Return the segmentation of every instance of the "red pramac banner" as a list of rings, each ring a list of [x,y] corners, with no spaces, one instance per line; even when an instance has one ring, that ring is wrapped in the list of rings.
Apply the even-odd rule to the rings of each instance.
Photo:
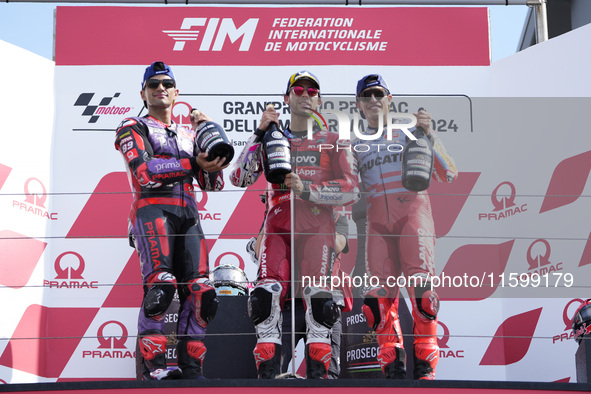
[[[55,65],[127,65],[150,64],[155,53],[176,65],[294,65],[298,64],[319,65],[477,66],[490,64],[488,15],[486,8],[445,7],[399,8],[320,7],[292,8],[227,7],[61,7],[57,8]]]

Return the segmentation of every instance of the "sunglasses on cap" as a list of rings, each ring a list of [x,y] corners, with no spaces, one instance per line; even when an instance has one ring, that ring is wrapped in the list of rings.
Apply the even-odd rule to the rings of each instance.
[[[291,90],[293,91],[295,95],[300,96],[304,95],[305,88],[301,86],[294,86]],[[314,97],[318,95],[319,94],[319,90],[315,88],[309,87],[311,88],[307,88],[307,92],[309,97]]]
[[[174,80],[172,79],[161,79],[163,80],[157,79],[148,79],[146,82],[146,86],[151,89],[157,89],[161,83],[165,89],[167,89],[174,88],[176,84]]]
[[[377,100],[381,99],[387,95],[386,91],[382,89],[368,89],[363,91],[362,91],[358,97],[370,99],[373,95]]]

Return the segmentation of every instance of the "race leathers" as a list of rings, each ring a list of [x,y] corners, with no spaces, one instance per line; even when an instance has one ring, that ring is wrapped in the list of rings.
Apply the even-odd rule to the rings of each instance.
[[[335,226],[332,205],[348,205],[357,201],[359,196],[357,168],[351,151],[346,149],[320,149],[320,144],[337,146],[338,134],[325,131],[314,132],[313,138],[295,137],[286,130],[285,134],[291,137],[290,141],[292,161],[292,169],[300,178],[305,188],[300,196],[295,199],[295,236],[296,278],[303,276],[317,277],[330,275],[329,258],[334,247]],[[283,304],[289,286],[291,249],[290,191],[284,184],[267,184],[267,196],[268,212],[264,227],[264,237],[260,254],[259,281],[271,279],[282,283],[281,303]],[[232,170],[230,180],[235,186],[246,187],[254,183],[262,172],[261,145],[254,134],[247,143]]]
[[[178,285],[180,305],[178,328],[179,338],[202,339],[207,323],[198,309],[201,301],[195,289],[198,287],[202,290],[206,288],[201,282],[208,277],[208,255],[205,241],[199,219],[197,205],[194,195],[193,182],[195,178],[203,191],[218,191],[224,187],[222,172],[209,173],[201,169],[196,163],[195,132],[177,124],[167,125],[150,116],[139,118],[129,118],[124,120],[117,129],[115,147],[123,155],[133,195],[133,201],[129,218],[129,231],[140,259],[144,291],[144,302],[140,312],[138,327],[139,334],[150,333],[160,337],[164,324],[162,310],[170,300],[163,301],[161,295],[170,296],[170,286]],[[153,305],[145,305],[150,297],[152,288],[165,289],[153,297]]]
[[[359,139],[351,141],[358,163],[362,188],[367,204],[366,270],[368,275],[379,278],[381,289],[368,293],[370,301],[365,304],[375,308],[372,319],[375,324],[380,350],[378,358],[387,377],[401,377],[405,365],[398,365],[393,372],[388,364],[394,365],[396,358],[403,358],[402,339],[397,313],[399,289],[394,283],[403,273],[406,278],[413,276],[425,279],[435,274],[435,260],[434,255],[435,233],[430,201],[427,191],[411,192],[403,188],[401,178],[402,154],[407,138],[403,131],[394,132],[391,140],[386,139],[385,129],[380,138],[370,141]],[[427,292],[425,287],[408,286],[413,309],[413,332],[415,336],[415,365],[415,378],[433,378],[438,356],[436,337],[438,299],[435,293]],[[451,183],[457,176],[456,166],[436,134],[431,132],[434,158],[433,180]],[[387,310],[380,318],[378,310]],[[367,134],[374,134],[376,130],[368,129]]]
[[[406,135],[401,132],[394,132],[391,140],[386,139],[385,131],[380,138],[370,141],[358,139],[352,141],[353,150],[357,160],[363,192],[366,198],[368,231],[366,268],[368,273],[384,280],[389,276],[400,275],[403,271],[407,276],[419,273],[434,274],[434,228],[430,202],[427,192],[410,192],[402,186],[401,173],[401,161],[403,148],[406,144]],[[433,180],[444,182],[451,182],[457,178],[457,171],[454,163],[436,134],[432,133],[434,160]],[[398,296],[398,288],[390,287],[389,296],[394,297]],[[368,129],[368,134],[374,134],[375,130]]]

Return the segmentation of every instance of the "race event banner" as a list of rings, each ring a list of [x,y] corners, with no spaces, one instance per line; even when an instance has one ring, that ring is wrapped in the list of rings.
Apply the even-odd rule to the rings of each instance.
[[[408,117],[424,107],[432,116],[432,126],[458,167],[458,180],[448,184],[432,181],[429,190],[435,229],[435,288],[441,299],[438,327],[439,360],[437,380],[576,382],[575,351],[571,322],[575,310],[589,295],[591,236],[588,177],[591,170],[591,136],[581,131],[581,115],[591,103],[583,84],[569,83],[583,77],[586,67],[577,62],[561,63],[567,77],[540,85],[540,64],[552,67],[590,39],[591,28],[582,28],[491,65],[487,8],[325,7],[58,7],[53,95],[55,102],[51,139],[24,160],[20,151],[5,152],[0,160],[0,181],[3,255],[0,295],[9,301],[0,335],[0,380],[8,383],[135,379],[137,320],[142,294],[138,256],[128,242],[127,219],[132,198],[122,156],[114,147],[116,127],[127,117],[146,115],[140,95],[144,67],[161,60],[173,67],[180,95],[173,109],[173,121],[188,126],[190,108],[199,108],[225,129],[238,155],[257,125],[268,103],[280,113],[281,127],[289,126],[289,109],[283,98],[291,74],[306,68],[320,79],[322,104],[318,111],[330,131],[341,132],[338,114],[367,127],[355,104],[356,81],[370,73],[382,74],[393,95],[390,113]],[[260,198],[266,187],[263,177],[247,189],[232,186],[225,170],[223,192],[195,192],[209,251],[210,270],[225,263],[240,267],[252,283],[259,269],[245,247],[259,232],[266,208]],[[337,209],[349,222],[349,251],[342,256],[342,268],[353,275],[356,298],[352,311],[342,314],[341,378],[380,378],[375,333],[367,327],[359,296],[371,278],[364,275],[364,215],[358,216],[355,205]],[[243,308],[246,297],[221,303],[240,309],[233,328],[227,309],[211,327],[207,353],[206,374],[213,378],[252,378],[253,327]],[[408,357],[412,364],[412,308],[406,290],[401,290],[400,315]],[[229,332],[245,338],[232,346],[245,368],[230,365],[218,339]],[[169,361],[174,362],[176,310],[166,314]],[[303,349],[300,344],[294,366],[301,375]],[[20,136],[9,134],[5,146],[18,146]],[[392,278],[392,286],[404,287],[402,275]]]
[[[316,7],[312,8],[204,7],[164,8],[112,7],[97,7],[73,8],[58,8],[56,32],[56,65],[125,65],[150,64],[155,53],[166,58],[171,64],[182,65],[244,66],[249,65],[354,65],[366,64],[407,65],[489,65],[489,57],[487,12],[485,8],[398,8]],[[382,59],[375,64],[376,56]],[[105,29],[106,20],[109,27]]]

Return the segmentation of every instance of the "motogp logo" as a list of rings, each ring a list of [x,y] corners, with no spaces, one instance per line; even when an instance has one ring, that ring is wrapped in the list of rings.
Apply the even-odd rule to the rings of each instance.
[[[73,105],[84,107],[81,116],[89,117],[88,123],[96,123],[99,119],[101,115],[119,115],[117,116],[125,115],[131,111],[132,107],[126,107],[110,106],[112,100],[119,97],[121,93],[116,93],[112,96],[103,97],[98,104],[90,104],[95,94],[96,93],[81,93]]]

